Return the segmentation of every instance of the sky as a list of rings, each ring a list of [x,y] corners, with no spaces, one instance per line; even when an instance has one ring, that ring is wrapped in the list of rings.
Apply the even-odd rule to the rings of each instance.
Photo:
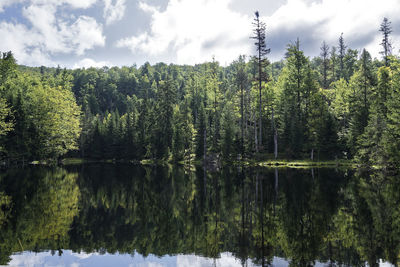
[[[63,250],[63,254],[59,257],[57,253],[52,256],[50,252],[42,252],[38,253],[30,252],[25,252],[11,256],[10,266],[25,266],[29,267],[44,266],[71,267],[87,266],[92,267],[112,266],[135,267],[208,267],[214,266],[214,259],[193,255],[165,255],[161,257],[155,256],[151,254],[145,257],[137,253],[129,254],[111,254],[107,253],[103,254],[95,253],[76,253],[69,250]],[[228,252],[224,252],[215,260],[216,266],[223,267],[238,267],[242,266],[241,261]],[[288,262],[281,258],[273,257],[273,266],[280,267],[284,267],[288,266]],[[246,266],[255,267],[251,260],[247,260]],[[317,262],[315,267],[322,267],[323,263]]]
[[[192,65],[209,61],[214,57],[222,65],[228,65],[240,55],[255,55],[254,40],[250,39],[255,10],[259,11],[261,18],[267,25],[266,32],[267,46],[272,51],[268,56],[271,62],[283,59],[287,45],[299,38],[302,48],[307,56],[318,56],[322,40],[331,46],[337,46],[339,36],[342,32],[346,44],[349,48],[361,50],[365,48],[375,57],[379,58],[381,35],[378,28],[385,16],[392,22],[393,31],[391,38],[394,48],[394,53],[398,55],[400,44],[400,0],[200,0],[0,0],[0,52],[12,51],[19,64],[31,66],[59,66],[68,68],[141,65],[146,62],[153,64],[160,62]]]

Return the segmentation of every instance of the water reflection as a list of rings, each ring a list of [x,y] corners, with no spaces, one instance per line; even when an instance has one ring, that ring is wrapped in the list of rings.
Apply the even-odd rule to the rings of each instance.
[[[49,251],[53,256],[80,252],[84,255],[110,255],[122,257],[137,255],[141,257],[162,257],[166,266],[168,257],[189,255],[205,257],[216,263],[228,254],[241,265],[271,266],[278,263],[293,266],[312,266],[319,262],[329,266],[343,265],[350,266],[377,266],[380,259],[397,265],[400,249],[400,180],[396,176],[380,173],[355,173],[331,169],[257,169],[225,168],[218,172],[190,171],[183,168],[151,167],[141,167],[126,165],[98,165],[94,164],[61,168],[34,167],[0,173],[0,264],[9,264],[11,255],[24,251],[41,252]]]

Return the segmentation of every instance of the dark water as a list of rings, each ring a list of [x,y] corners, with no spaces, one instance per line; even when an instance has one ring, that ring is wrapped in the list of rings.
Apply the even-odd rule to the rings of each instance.
[[[217,173],[206,173],[201,169],[192,171],[181,168],[143,167],[124,165],[73,165],[63,168],[34,167],[0,172],[0,264],[18,266],[268,266],[389,266],[398,262],[400,247],[400,177],[385,175],[381,172],[371,173],[359,173],[348,170],[322,169],[251,169],[227,168]]]

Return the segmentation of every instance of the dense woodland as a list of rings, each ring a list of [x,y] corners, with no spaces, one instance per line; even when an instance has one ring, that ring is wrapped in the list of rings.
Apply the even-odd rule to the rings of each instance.
[[[390,35],[392,31],[390,21],[385,18],[378,29],[382,34],[382,53],[382,59],[373,59],[367,50],[360,51],[347,47],[344,34],[338,36],[338,43],[330,46],[322,42],[320,56],[311,59],[303,54],[300,40],[288,44],[285,58],[279,62],[269,63],[268,58],[269,51],[265,25],[255,13],[253,37],[257,54],[251,57],[239,56],[237,60],[224,67],[214,60],[193,66],[158,63],[154,66],[147,63],[141,66],[76,69],[19,66],[11,52],[3,53],[0,60],[0,158],[5,162],[24,162],[34,160],[56,159],[65,156],[77,156],[85,158],[127,160],[157,159],[178,161],[199,160],[209,157],[219,157],[225,160],[278,158],[355,159],[366,163],[395,165],[400,159],[400,58],[391,54]]]

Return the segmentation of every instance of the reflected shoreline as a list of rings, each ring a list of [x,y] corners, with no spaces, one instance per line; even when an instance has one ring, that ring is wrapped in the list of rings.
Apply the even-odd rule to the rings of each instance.
[[[379,266],[380,259],[397,265],[400,248],[400,209],[397,204],[400,199],[400,178],[379,173],[356,173],[352,170],[314,169],[222,168],[220,172],[204,172],[203,168],[190,171],[177,167],[147,167],[118,164],[89,164],[54,168],[35,166],[19,170],[14,169],[0,174],[0,236],[1,264],[9,264],[15,254],[24,251],[51,251],[56,255],[63,255],[65,251],[79,251],[87,253],[130,255],[134,252],[145,257],[152,255],[159,258],[168,255],[197,255],[206,259],[218,259],[227,252],[242,265],[269,266],[279,259],[285,259],[283,266],[316,266],[320,263],[331,265],[361,266],[368,262],[369,266]]]

